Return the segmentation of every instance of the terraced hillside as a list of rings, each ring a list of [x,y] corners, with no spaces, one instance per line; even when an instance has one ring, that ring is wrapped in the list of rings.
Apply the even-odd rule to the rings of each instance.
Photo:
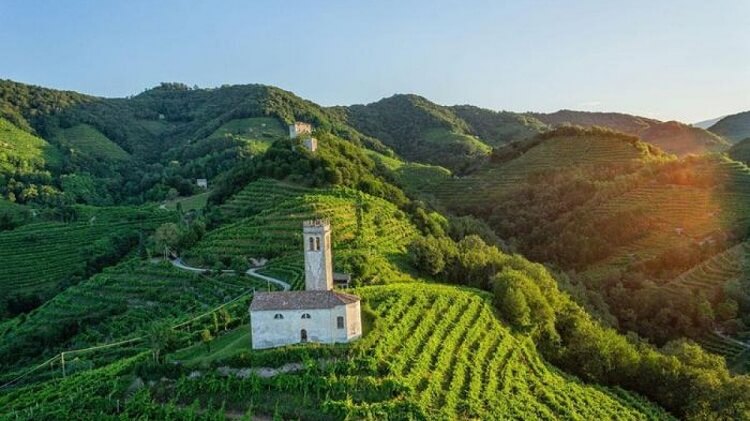
[[[551,114],[531,113],[532,116],[551,126],[558,126],[564,124],[571,124],[586,127],[603,127],[637,136],[646,141],[655,145],[669,153],[680,155],[697,154],[722,151],[727,149],[729,145],[725,139],[707,130],[674,121],[663,122],[648,118],[620,113],[602,112],[590,112],[566,110],[561,110]]]
[[[105,265],[113,263],[139,243],[139,232],[148,233],[162,223],[174,218],[174,214],[153,208],[98,208],[81,206],[76,208],[77,216],[75,222],[40,222],[28,224],[11,231],[0,232],[0,296],[7,297],[14,295],[44,295],[55,290],[59,285],[72,283],[75,278],[80,279]]]
[[[703,292],[708,296],[713,296],[722,290],[728,282],[735,280],[750,284],[750,243],[744,242],[725,251],[705,261],[663,286],[664,289],[675,295]]]
[[[53,136],[52,139],[63,147],[71,150],[77,154],[81,154],[96,159],[110,161],[124,161],[130,159],[130,155],[117,144],[93,127],[87,124],[79,124],[72,127],[58,130]]]
[[[545,140],[530,149],[517,158],[498,164],[490,164],[470,175],[449,180],[431,189],[426,189],[427,193],[434,195],[444,206],[466,207],[491,198],[499,198],[503,195],[535,174],[568,168],[595,168],[600,165],[608,165],[614,163],[625,165],[652,158],[646,146],[640,143],[628,141],[621,138],[594,134],[589,135],[557,136]]]
[[[157,379],[151,386],[142,386],[136,398],[128,398],[127,386],[136,379],[131,370],[138,360],[125,360],[111,366],[15,391],[0,397],[0,406],[21,415],[49,416],[64,407],[82,416],[95,408],[103,415],[123,411],[158,410],[155,404],[167,398],[178,405],[162,405],[159,410],[177,414],[200,410],[204,417],[220,413],[245,414],[252,405],[253,410],[289,418],[342,419],[347,418],[487,419],[501,414],[508,419],[613,419],[634,420],[671,419],[669,415],[639,397],[621,390],[588,385],[560,372],[543,361],[530,341],[516,338],[497,320],[486,296],[474,291],[445,286],[400,284],[365,288],[356,290],[373,313],[374,323],[364,339],[353,345],[343,360],[322,369],[309,362],[304,371],[263,378],[253,375],[243,378],[221,376],[207,372],[199,377],[183,375],[176,378]],[[226,344],[232,349],[222,358],[211,362],[211,366],[245,367],[251,353],[257,361],[271,361],[295,355],[293,348],[283,354],[278,351],[240,351],[231,343]],[[71,394],[85,399],[73,399],[55,392],[69,386]],[[38,407],[30,395],[45,396],[45,405]],[[95,382],[103,386],[95,389],[85,386]],[[198,398],[198,407],[187,407]],[[313,355],[325,349],[309,349]],[[122,408],[115,403],[119,398]]]
[[[28,364],[42,360],[60,351],[70,351],[142,336],[157,322],[174,326],[201,315],[214,308],[242,296],[244,300],[238,301],[233,317],[244,317],[253,288],[265,288],[266,284],[249,278],[232,276],[209,277],[174,268],[168,263],[155,263],[139,260],[130,260],[65,290],[43,305],[22,318],[14,318],[0,324],[0,357],[0,384],[12,378]],[[87,366],[106,356],[117,358],[123,350],[117,347],[112,354],[81,354],[77,364]]]
[[[413,194],[423,194],[436,188],[441,184],[447,181],[451,176],[451,172],[447,169],[440,166],[409,162],[405,162],[399,159],[390,157],[374,152],[369,152],[370,157],[385,168],[391,173],[398,184],[406,191]]]
[[[301,227],[304,220],[327,217],[332,222],[334,256],[337,270],[357,273],[360,277],[382,282],[404,278],[391,266],[401,264],[406,258],[405,248],[417,232],[406,215],[390,202],[353,190],[344,188],[322,189],[307,189],[283,182],[267,180],[260,180],[250,184],[222,206],[222,212],[232,215],[248,212],[256,214],[213,231],[186,255],[188,259],[211,265],[218,261],[227,263],[233,260],[264,257],[274,259],[264,273],[280,274],[282,270],[290,274],[292,283],[299,280],[291,268],[302,268],[302,240]]]
[[[45,168],[50,166],[54,167],[60,165],[62,160],[62,156],[59,151],[43,139],[28,133],[18,128],[7,120],[0,118],[0,173],[28,172]]]

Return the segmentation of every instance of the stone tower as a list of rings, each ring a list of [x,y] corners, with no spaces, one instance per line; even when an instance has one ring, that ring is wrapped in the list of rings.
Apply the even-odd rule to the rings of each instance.
[[[305,286],[307,291],[324,291],[333,289],[333,272],[331,248],[331,229],[329,221],[325,220],[312,220],[303,222],[304,259],[305,263]]]

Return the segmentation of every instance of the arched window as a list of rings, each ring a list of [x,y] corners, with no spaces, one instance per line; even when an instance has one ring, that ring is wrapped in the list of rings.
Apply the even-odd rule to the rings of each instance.
[[[274,315],[274,319],[282,319],[284,318],[282,314],[278,313]]]
[[[314,241],[313,237],[310,237],[309,240],[309,250],[312,251],[314,250]]]
[[[316,246],[316,250],[319,251],[321,250],[320,237],[315,237]]]
[[[307,313],[303,313],[305,314],[302,314],[301,318],[304,319],[311,319],[311,315]]]
[[[308,339],[307,332],[305,329],[302,329],[300,332],[300,339],[302,343],[307,342]]]

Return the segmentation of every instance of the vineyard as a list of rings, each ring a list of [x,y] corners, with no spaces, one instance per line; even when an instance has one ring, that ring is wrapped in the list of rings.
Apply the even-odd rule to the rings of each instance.
[[[269,117],[256,117],[250,118],[235,119],[225,123],[209,136],[209,139],[231,138],[246,143],[249,149],[250,153],[254,155],[265,151],[270,145],[275,138],[288,136],[286,130],[277,119]]]
[[[358,262],[366,261],[368,269],[375,273],[380,282],[393,281],[405,277],[392,265],[401,266],[405,258],[405,247],[417,232],[406,215],[390,202],[353,190],[342,188],[323,190],[309,190],[276,181],[262,180],[251,184],[226,203],[222,209],[225,214],[247,212],[256,214],[214,230],[184,256],[190,261],[199,261],[200,265],[213,265],[216,261],[227,262],[237,258],[241,259],[265,257],[273,259],[263,273],[277,275],[293,284],[300,285],[302,262],[301,227],[304,220],[319,218],[330,218],[333,229],[333,243],[335,263],[338,271],[353,271]]]
[[[217,340],[211,352],[194,347],[177,352],[170,358],[199,360],[206,357],[203,367],[247,367],[285,361],[302,361],[301,371],[268,377],[249,376],[225,377],[202,371],[200,376],[187,376],[177,368],[150,387],[141,386],[138,392],[127,386],[140,382],[132,374],[117,381],[104,381],[115,373],[125,374],[124,366],[136,365],[139,358],[121,361],[104,368],[16,391],[0,398],[5,410],[30,415],[35,411],[55,411],[56,405],[36,406],[37,401],[22,398],[23,394],[43,395],[45,403],[57,403],[84,413],[94,410],[109,414],[130,410],[149,411],[199,411],[217,416],[258,411],[287,418],[328,419],[359,418],[488,419],[500,414],[509,419],[670,419],[669,415],[637,396],[622,390],[591,386],[560,372],[543,361],[529,340],[517,338],[498,321],[485,295],[474,291],[439,285],[398,284],[357,289],[371,312],[374,322],[364,338],[348,350],[332,347],[291,348],[282,350],[242,351],[248,337],[243,326]],[[71,387],[71,393],[87,390],[86,400],[78,401],[60,393],[64,386]],[[327,365],[316,364],[312,358],[335,359]],[[86,384],[101,384],[95,390]]]
[[[367,153],[375,162],[384,167],[393,175],[398,184],[402,186],[406,191],[416,194],[420,194],[431,191],[451,178],[451,172],[445,168],[438,166],[409,162],[405,162],[396,158],[389,157],[376,152],[371,151]]]
[[[41,222],[28,224],[11,231],[0,232],[0,280],[0,295],[20,293],[27,294],[44,293],[55,289],[58,284],[68,282],[76,275],[79,279],[86,276],[88,271],[96,268],[111,257],[116,259],[137,245],[139,240],[139,232],[147,233],[163,223],[174,218],[173,214],[153,208],[128,208],[124,207],[98,208],[78,206],[75,222]],[[44,270],[39,270],[42,262]]]
[[[3,364],[3,378],[13,377],[14,373],[9,370],[14,367],[22,368],[27,364],[49,356],[51,352],[65,351],[109,343],[142,335],[156,322],[175,326],[245,294],[244,300],[239,300],[231,313],[237,318],[246,317],[247,306],[253,289],[267,289],[266,282],[247,277],[226,276],[210,277],[176,269],[167,263],[154,263],[132,259],[64,291],[22,319],[13,319],[0,325],[0,334],[4,338],[0,348]],[[85,354],[77,364],[88,365]],[[101,359],[99,354],[92,356]]]
[[[549,139],[532,148],[516,159],[500,164],[489,164],[475,173],[464,177],[452,179],[426,192],[435,196],[442,205],[453,207],[462,207],[484,202],[489,198],[499,199],[505,193],[534,174],[563,168],[584,167],[595,167],[599,165],[634,162],[646,158],[643,152],[635,146],[621,139],[601,138],[594,136],[566,136]]]
[[[130,155],[118,145],[96,129],[86,124],[81,124],[68,128],[58,130],[51,139],[67,148],[71,149],[77,153],[101,160],[116,161],[122,161],[130,159]]]
[[[58,150],[44,140],[21,130],[5,119],[0,118],[0,172],[28,171],[34,169],[42,169],[43,167],[51,165],[56,166],[61,163],[62,157]]]

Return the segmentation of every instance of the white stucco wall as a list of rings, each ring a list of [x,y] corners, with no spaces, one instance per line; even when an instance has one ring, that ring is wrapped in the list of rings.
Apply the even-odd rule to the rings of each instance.
[[[306,329],[308,342],[327,343],[344,343],[361,337],[360,304],[356,302],[351,304],[338,306],[331,309],[258,311],[251,311],[252,349],[261,349],[293,344],[301,342],[301,330]],[[344,329],[337,328],[337,319],[340,315],[345,318]],[[302,315],[306,313],[311,315],[311,319],[302,319]],[[275,314],[282,314],[284,319],[274,319]]]
[[[348,341],[354,340],[360,338],[362,334],[361,313],[360,303],[358,300],[357,302],[346,305],[346,320],[347,332],[346,332]]]

